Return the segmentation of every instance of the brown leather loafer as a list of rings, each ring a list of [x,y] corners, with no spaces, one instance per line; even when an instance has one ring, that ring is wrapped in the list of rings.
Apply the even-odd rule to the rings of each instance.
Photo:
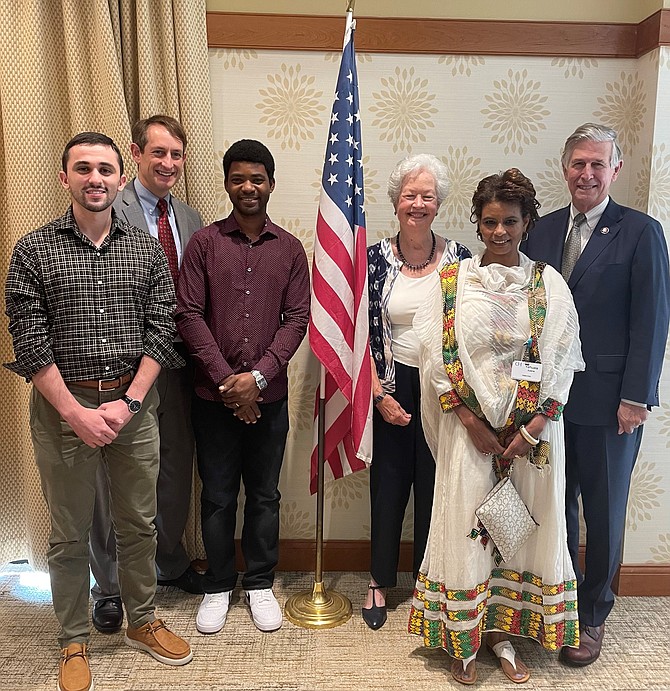
[[[596,627],[592,626],[580,625],[580,643],[579,648],[562,647],[558,658],[567,665],[575,667],[581,667],[589,665],[598,659],[601,651],[604,635],[605,624]]]
[[[59,691],[90,691],[93,687],[93,682],[90,670],[87,653],[87,645],[83,643],[72,643],[61,650],[61,657],[59,667],[58,687]]]

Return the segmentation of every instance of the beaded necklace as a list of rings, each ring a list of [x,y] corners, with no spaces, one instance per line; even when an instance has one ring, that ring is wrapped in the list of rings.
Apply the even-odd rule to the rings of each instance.
[[[405,258],[400,247],[400,232],[396,235],[395,242],[398,257],[403,265],[407,267],[411,271],[417,272],[426,268],[431,262],[434,256],[436,247],[436,237],[433,231],[431,229],[432,245],[430,253],[427,259],[421,264],[410,264]]]

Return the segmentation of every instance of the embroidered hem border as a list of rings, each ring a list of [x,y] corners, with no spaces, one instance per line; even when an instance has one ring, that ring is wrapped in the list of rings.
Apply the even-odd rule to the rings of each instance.
[[[562,646],[579,646],[579,630],[576,593],[577,585],[575,579],[556,584],[546,584],[537,576],[529,572],[519,572],[503,568],[492,569],[490,580],[468,590],[449,590],[443,583],[431,581],[421,572],[418,577],[408,624],[408,632],[423,637],[424,646],[431,648],[442,647],[455,658],[466,659],[476,653],[480,647],[482,634],[493,629],[537,640],[546,650],[557,651]],[[457,630],[449,626],[449,621],[474,623],[470,629]],[[450,602],[471,602],[471,609],[447,609]],[[562,594],[566,596],[556,602],[545,603],[545,598]],[[549,622],[545,617],[560,615],[565,615],[557,621]],[[426,591],[438,594],[437,599],[425,598]],[[424,612],[439,613],[435,619],[424,616]],[[524,588],[528,583],[542,594]],[[486,597],[478,600],[484,592]],[[491,580],[496,582],[489,587]]]

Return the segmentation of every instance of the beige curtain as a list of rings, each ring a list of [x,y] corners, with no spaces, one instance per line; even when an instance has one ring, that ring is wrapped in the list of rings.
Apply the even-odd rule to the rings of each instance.
[[[185,175],[176,194],[199,210],[208,222],[216,213],[210,94],[207,52],[205,0],[1,0],[0,9],[0,271],[3,290],[10,255],[17,238],[62,213],[69,202],[56,180],[63,146],[69,138],[81,130],[100,130],[115,139],[125,156],[129,176],[134,173],[129,154],[131,122],[161,112],[180,119],[189,137]],[[29,558],[36,567],[44,567],[49,524],[30,445],[27,410],[30,386],[2,367],[0,381],[0,564],[10,559]],[[185,540],[193,556],[203,556],[195,511]],[[14,359],[5,316],[0,331],[0,356],[4,363]]]

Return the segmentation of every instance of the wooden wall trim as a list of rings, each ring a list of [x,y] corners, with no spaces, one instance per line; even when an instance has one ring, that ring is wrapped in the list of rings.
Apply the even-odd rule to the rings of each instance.
[[[370,567],[370,543],[366,540],[329,540],[324,542],[323,559],[323,571],[355,571],[368,572]],[[280,540],[280,555],[278,569],[285,571],[315,571],[315,540]],[[401,542],[400,548],[399,571],[412,571],[413,542]]]
[[[643,21],[638,25],[637,46],[641,54],[648,52],[656,47],[660,42],[661,13],[657,12]]]
[[[526,56],[615,58],[636,58],[661,45],[670,45],[670,9],[663,9],[638,24],[435,19],[357,17],[356,47],[359,52]],[[341,49],[344,27],[344,16],[320,16],[207,12],[208,46],[215,48],[337,51]]]
[[[614,580],[613,589],[620,596],[670,596],[670,564],[622,564]],[[329,540],[324,542],[323,571],[353,571],[368,572],[370,561],[370,542],[365,540]],[[280,555],[278,571],[315,572],[315,540],[280,540]],[[412,571],[412,542],[401,542],[399,567],[399,571]],[[237,567],[241,572],[244,567],[238,540],[237,541]],[[579,555],[582,568],[584,564],[584,547],[581,545]]]
[[[621,564],[615,583],[615,592],[620,596],[670,596],[670,564],[661,564],[646,563],[642,564]]]
[[[323,571],[347,571],[364,572],[369,571],[370,563],[370,542],[365,540],[330,540],[324,542],[323,561]],[[314,571],[316,564],[316,553],[315,540],[289,539],[281,539],[280,544],[280,553],[277,571]],[[399,571],[412,571],[413,542],[401,542],[400,548]],[[236,538],[236,568],[240,571],[244,571],[244,562],[241,551],[240,540]],[[196,561],[193,566],[198,570],[206,570],[206,562]]]

